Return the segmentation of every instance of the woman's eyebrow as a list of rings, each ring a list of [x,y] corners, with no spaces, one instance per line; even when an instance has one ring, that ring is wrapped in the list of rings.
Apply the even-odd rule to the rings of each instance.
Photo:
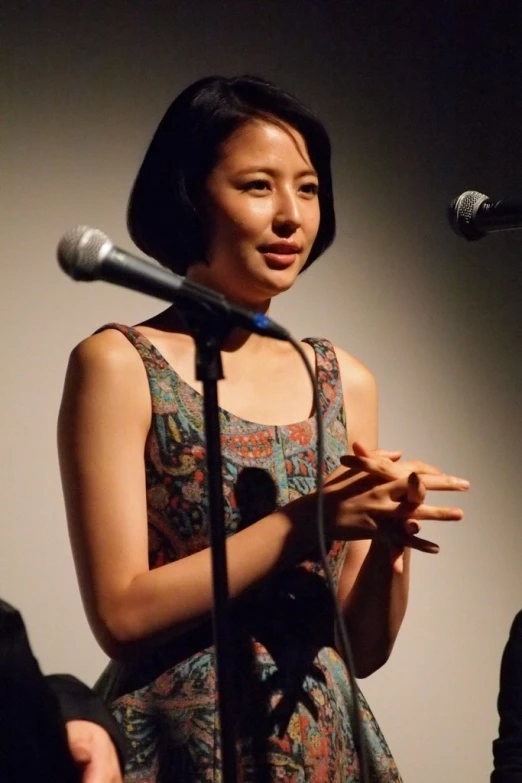
[[[238,175],[250,174],[256,172],[262,172],[274,176],[278,175],[278,170],[272,167],[260,165],[256,166],[254,165],[239,170],[235,173]],[[296,178],[300,178],[306,176],[313,176],[318,177],[317,172],[312,168],[308,168],[301,170],[296,174]]]

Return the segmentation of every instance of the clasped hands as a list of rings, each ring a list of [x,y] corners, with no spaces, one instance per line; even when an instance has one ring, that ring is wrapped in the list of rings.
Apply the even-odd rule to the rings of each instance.
[[[466,491],[469,487],[469,481],[442,473],[439,469],[420,461],[400,461],[401,451],[369,450],[354,442],[353,447],[354,454],[342,456],[340,466],[325,480],[325,505],[330,510],[329,518],[334,520],[330,528],[334,538],[347,539],[380,539],[401,550],[408,547],[429,553],[436,553],[440,550],[437,544],[418,537],[423,520],[456,521],[462,519],[463,513],[460,508],[425,504],[426,492],[430,490],[449,491]]]

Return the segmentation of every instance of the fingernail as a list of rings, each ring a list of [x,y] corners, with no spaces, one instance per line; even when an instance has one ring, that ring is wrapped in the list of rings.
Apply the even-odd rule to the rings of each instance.
[[[415,472],[413,472],[409,474],[408,479],[408,483],[414,486],[418,486],[420,480],[418,474]]]
[[[410,535],[414,535],[420,532],[420,526],[417,522],[413,521],[407,521],[406,526],[407,531]]]
[[[450,480],[452,484],[455,488],[464,490],[468,489],[470,485],[469,481],[458,477],[452,476],[450,476]]]

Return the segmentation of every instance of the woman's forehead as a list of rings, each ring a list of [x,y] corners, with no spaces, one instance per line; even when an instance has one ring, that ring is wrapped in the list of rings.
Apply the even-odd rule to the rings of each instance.
[[[313,171],[305,141],[302,135],[295,129],[284,122],[270,121],[258,118],[248,121],[232,132],[222,144],[218,163],[242,167],[255,166],[257,162],[266,164],[269,160],[297,164]]]

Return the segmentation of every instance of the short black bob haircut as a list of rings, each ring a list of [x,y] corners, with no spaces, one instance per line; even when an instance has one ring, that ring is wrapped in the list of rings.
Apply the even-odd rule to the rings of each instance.
[[[305,140],[311,162],[318,174],[319,184],[320,226],[305,268],[330,246],[335,236],[335,220],[330,163],[330,142],[323,125],[310,110],[295,98],[272,84],[257,77],[247,76],[231,78],[213,76],[199,80],[185,89],[171,104],[156,130],[138,173],[128,202],[127,223],[130,235],[140,250],[178,274],[184,275],[192,263],[206,260],[206,231],[199,207],[203,187],[219,156],[220,145],[241,125],[253,118],[279,123],[283,122],[297,130]]]

